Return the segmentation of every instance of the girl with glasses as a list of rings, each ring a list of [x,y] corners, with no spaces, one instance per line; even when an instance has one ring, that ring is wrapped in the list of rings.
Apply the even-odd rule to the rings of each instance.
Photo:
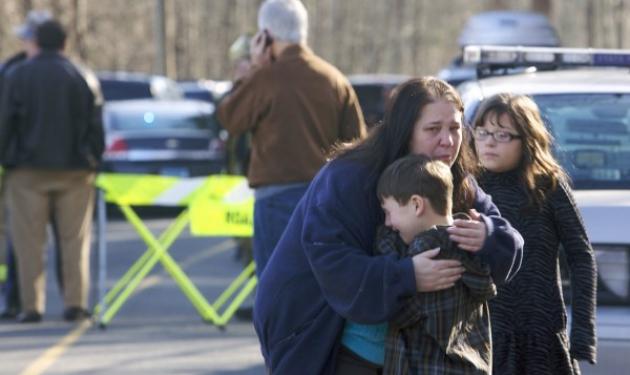
[[[530,98],[521,95],[499,94],[483,103],[473,123],[473,137],[474,151],[482,168],[479,177],[480,186],[490,195],[504,217],[523,235],[525,242],[523,263],[519,273],[508,283],[498,287],[498,296],[490,302],[493,351],[493,373],[498,374],[579,374],[578,360],[595,363],[596,355],[595,314],[596,296],[596,266],[593,251],[586,234],[582,219],[575,204],[568,177],[551,153],[552,139],[541,118],[538,107]],[[570,343],[567,335],[566,312],[562,294],[559,266],[559,246],[564,247],[571,275],[572,307],[572,322]]]

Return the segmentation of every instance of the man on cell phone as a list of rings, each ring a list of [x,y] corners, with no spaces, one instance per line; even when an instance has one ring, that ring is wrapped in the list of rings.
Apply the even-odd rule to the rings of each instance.
[[[308,24],[307,10],[299,0],[266,0],[260,7],[258,18],[259,31],[252,39],[250,46],[252,67],[236,79],[232,92],[219,104],[218,119],[231,135],[238,135],[248,131],[252,133],[251,158],[247,174],[250,186],[255,189],[254,228],[253,250],[258,276],[262,275],[264,268],[283,232],[295,207],[302,196],[311,180],[324,163],[334,144],[364,137],[366,132],[361,110],[355,93],[346,78],[334,67],[314,54],[306,44]]]

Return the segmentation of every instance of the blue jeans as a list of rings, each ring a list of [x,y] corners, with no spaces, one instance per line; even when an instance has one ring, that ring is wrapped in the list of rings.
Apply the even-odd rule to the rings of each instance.
[[[273,251],[285,229],[295,208],[307,189],[308,184],[300,184],[260,198],[256,198],[254,208],[254,225],[253,248],[253,255],[256,265],[256,272],[259,279]]]

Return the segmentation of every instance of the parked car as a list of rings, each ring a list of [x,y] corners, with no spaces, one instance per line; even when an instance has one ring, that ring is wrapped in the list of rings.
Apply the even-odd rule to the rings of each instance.
[[[215,103],[215,99],[213,94],[209,88],[205,85],[203,81],[199,80],[195,80],[191,81],[178,81],[177,85],[180,90],[185,98],[199,100],[211,103]]]
[[[561,44],[556,31],[546,16],[533,12],[506,10],[481,12],[470,17],[459,35],[458,42],[461,49],[469,45],[531,46],[556,47]],[[475,66],[464,64],[461,53],[446,67],[438,73],[438,77],[445,80],[453,85],[457,85],[463,82],[475,78]]]
[[[106,136],[106,149],[104,157],[104,170],[112,172],[170,175],[185,177],[207,175],[221,172],[225,166],[226,151],[225,147],[226,135],[213,118],[214,105],[196,100],[131,100],[106,103],[104,109],[104,124]]]
[[[392,89],[409,78],[410,76],[390,74],[364,74],[360,75],[351,75],[348,78],[356,93],[361,106],[366,123],[369,128],[383,119],[384,112],[386,103],[390,95]]]
[[[166,77],[157,75],[150,75],[141,73],[119,72],[101,72],[97,73],[105,101],[151,98],[160,99],[179,99],[183,97],[182,93],[178,87],[176,82]]]
[[[212,103],[216,103],[225,93],[231,89],[232,83],[228,81],[200,80],[195,80],[193,81],[183,81],[177,82],[178,87],[185,98],[201,100]]]

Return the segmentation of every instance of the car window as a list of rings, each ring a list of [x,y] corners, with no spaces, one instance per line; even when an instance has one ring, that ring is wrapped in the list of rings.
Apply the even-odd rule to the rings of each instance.
[[[207,102],[214,103],[214,99],[212,95],[212,93],[207,90],[191,90],[187,91],[184,91],[184,98],[199,100]]]
[[[194,115],[178,113],[164,113],[149,111],[135,111],[131,112],[114,112],[108,114],[108,127],[113,130],[130,130],[153,129],[208,129],[213,128],[213,119],[210,114],[204,115]]]
[[[540,107],[541,113],[553,136],[556,156],[571,177],[576,189],[630,189],[630,94],[586,94],[538,95],[532,97]]]
[[[371,85],[356,85],[353,87],[357,96],[360,105],[363,112],[365,121],[368,126],[372,126],[374,125],[383,119],[385,103],[393,85],[384,85],[375,84]]]
[[[145,98],[150,98],[153,96],[150,88],[150,84],[145,82],[121,81],[101,79],[100,82],[105,101],[134,99]]]

